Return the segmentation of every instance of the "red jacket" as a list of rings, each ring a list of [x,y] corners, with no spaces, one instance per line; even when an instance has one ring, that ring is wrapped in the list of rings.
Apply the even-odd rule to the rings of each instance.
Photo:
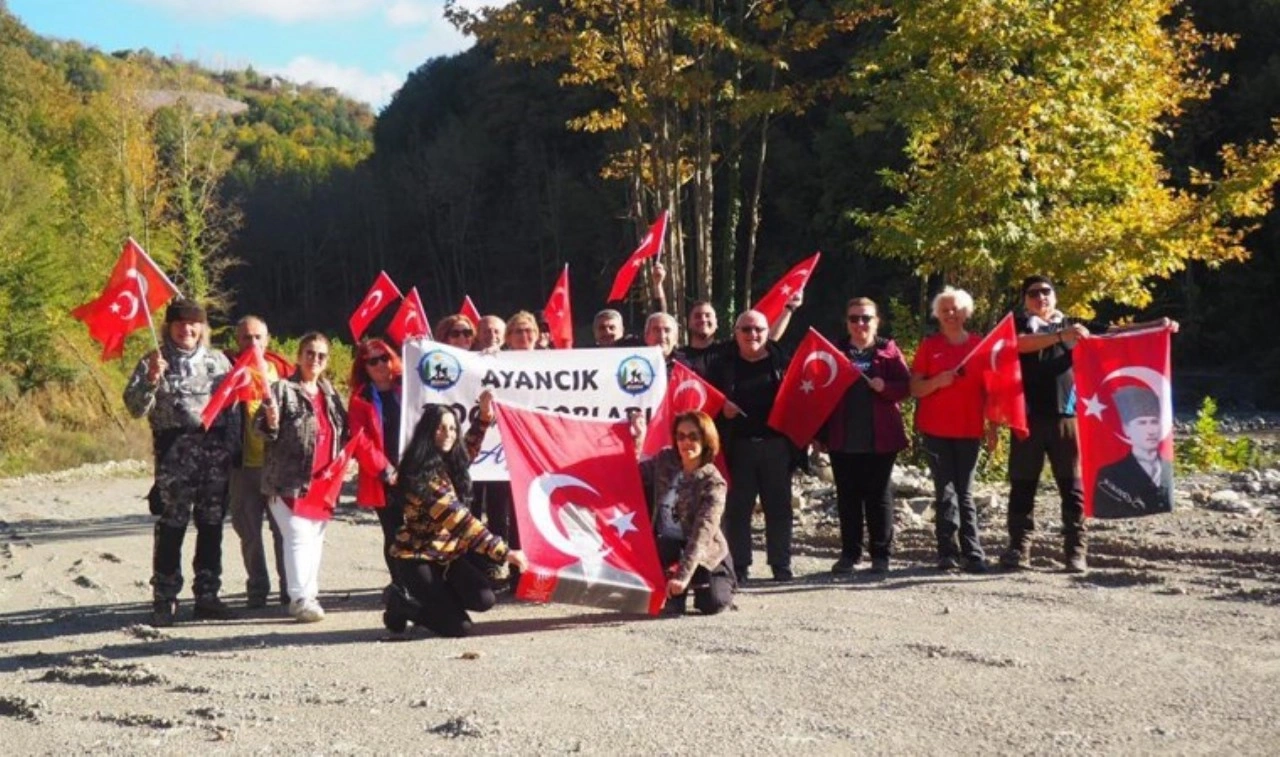
[[[365,390],[363,386],[350,396],[348,412],[348,423],[352,437],[362,428],[371,443],[372,459],[373,466],[367,466],[362,460],[359,467],[355,502],[358,506],[372,508],[381,508],[386,506],[386,488],[382,475],[385,469],[395,463],[386,458],[383,437],[382,420],[375,406],[365,395]]]

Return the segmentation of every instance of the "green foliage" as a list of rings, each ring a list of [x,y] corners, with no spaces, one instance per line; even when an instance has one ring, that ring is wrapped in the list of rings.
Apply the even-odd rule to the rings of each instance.
[[[1258,464],[1259,456],[1257,446],[1253,441],[1245,437],[1231,439],[1221,432],[1217,417],[1218,405],[1212,397],[1205,396],[1188,437],[1176,444],[1176,463],[1179,470],[1187,472],[1234,471]]]

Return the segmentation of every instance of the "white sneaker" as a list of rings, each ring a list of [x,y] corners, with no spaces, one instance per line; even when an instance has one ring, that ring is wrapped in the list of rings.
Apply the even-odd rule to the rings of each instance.
[[[324,610],[318,602],[314,599],[299,599],[292,602],[290,606],[290,613],[299,623],[312,623],[321,621],[325,616]]]

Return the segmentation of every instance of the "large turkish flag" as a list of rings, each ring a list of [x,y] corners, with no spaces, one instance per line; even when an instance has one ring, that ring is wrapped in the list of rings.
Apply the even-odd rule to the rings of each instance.
[[[657,552],[628,423],[597,421],[498,403],[498,420],[509,472],[522,548],[531,564],[517,586],[516,597],[532,601],[577,604],[627,612],[657,614],[664,602],[666,581]]]
[[[1077,393],[1077,417],[1086,515],[1100,518],[1121,518],[1168,512],[1172,509],[1173,462],[1172,401],[1169,329],[1163,327],[1087,338],[1079,341],[1073,351],[1073,367]]]
[[[767,424],[788,437],[798,447],[806,447],[849,387],[861,377],[861,373],[845,355],[811,327],[797,350],[780,385]]]
[[[103,345],[102,359],[107,360],[121,356],[127,335],[152,323],[152,315],[180,292],[150,257],[131,237],[125,243],[101,295],[94,300],[78,307],[71,312],[74,317],[86,323],[92,337]]]
[[[970,371],[979,371],[984,387],[984,417],[991,423],[1009,427],[1019,439],[1025,439],[1029,433],[1021,366],[1013,317],[1011,313],[1005,316],[961,362],[961,366]]]

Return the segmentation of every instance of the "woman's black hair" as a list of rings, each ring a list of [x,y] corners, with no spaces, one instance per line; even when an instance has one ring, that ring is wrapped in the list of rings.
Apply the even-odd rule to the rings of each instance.
[[[447,477],[450,481],[457,497],[464,505],[469,503],[471,495],[470,461],[462,442],[462,421],[458,420],[458,438],[452,449],[446,453],[438,449],[435,442],[435,435],[445,414],[455,414],[451,406],[439,404],[426,404],[409,442],[401,457],[399,468],[397,488],[403,493],[416,481],[424,480],[436,475]]]

